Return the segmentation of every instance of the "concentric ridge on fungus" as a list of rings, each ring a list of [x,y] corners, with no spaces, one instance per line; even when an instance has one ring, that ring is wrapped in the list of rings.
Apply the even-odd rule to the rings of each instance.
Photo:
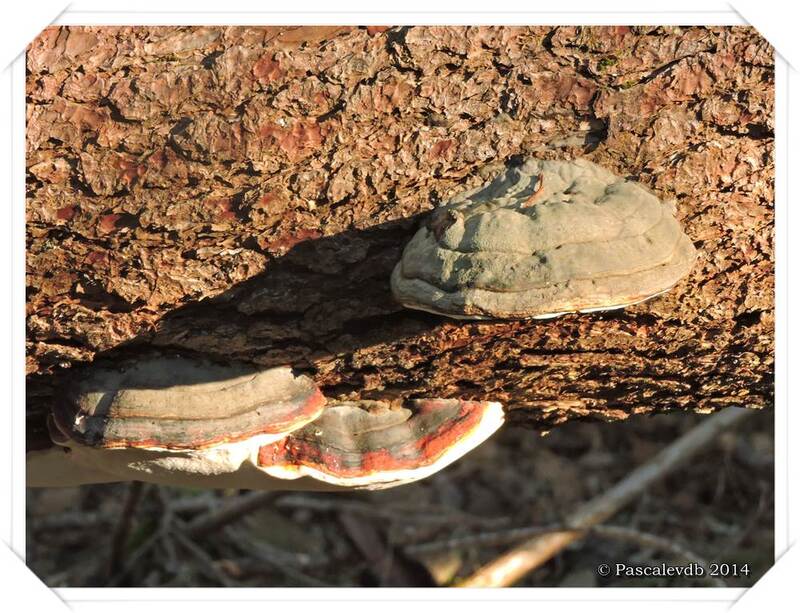
[[[431,399],[409,401],[399,407],[386,402],[363,401],[325,405],[325,398],[310,378],[283,367],[260,370],[245,363],[217,364],[204,360],[175,357],[157,357],[129,361],[117,368],[94,367],[76,376],[47,417],[52,446],[27,453],[28,485],[50,487],[129,480],[200,487],[234,487],[252,489],[290,489],[386,488],[421,479],[447,466],[485,440],[504,423],[501,404],[495,402]]]
[[[587,160],[549,161],[529,159],[520,167],[510,168],[488,184],[461,194],[435,210],[406,247],[391,276],[391,286],[396,299],[405,306],[458,318],[546,318],[570,312],[584,312],[619,308],[640,302],[667,291],[689,272],[697,255],[694,247],[674,217],[674,208],[640,185],[620,177]]]
[[[371,489],[380,489],[418,480],[433,474],[464,455],[485,440],[501,426],[504,420],[502,408],[498,402],[468,401],[453,399],[410,400],[402,407],[390,407],[385,403],[368,401],[334,404],[327,407],[319,418],[307,426],[274,443],[261,447],[258,456],[258,467],[271,476],[282,479],[309,477],[332,485]]]
[[[177,357],[158,357],[132,362],[121,368],[95,367],[76,377],[58,400],[53,412],[53,423],[62,434],[82,445],[104,448],[177,449],[200,449],[260,436],[280,437],[316,418],[324,406],[324,397],[310,378],[294,375],[289,367],[260,370],[245,363],[217,364],[208,361]]]

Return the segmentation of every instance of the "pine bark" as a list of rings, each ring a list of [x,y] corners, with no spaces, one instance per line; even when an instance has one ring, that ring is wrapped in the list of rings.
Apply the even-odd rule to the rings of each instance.
[[[773,154],[774,61],[771,47],[750,27],[53,27],[41,33],[27,54],[27,303],[28,401],[32,432],[73,369],[159,352],[245,360],[266,366],[288,364],[313,376],[328,397],[344,398],[457,397],[499,400],[510,410],[511,421],[539,428],[586,416],[605,419],[669,410],[710,411],[733,404],[759,408],[772,404],[774,359]],[[676,201],[678,217],[701,254],[689,278],[661,298],[618,312],[567,316],[545,321],[462,322],[402,308],[391,299],[388,275],[420,221],[440,200],[487,181],[515,156],[566,159],[583,156]]]

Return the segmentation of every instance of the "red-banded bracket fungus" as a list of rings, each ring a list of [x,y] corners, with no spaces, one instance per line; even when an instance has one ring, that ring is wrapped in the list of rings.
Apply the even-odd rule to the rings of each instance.
[[[695,248],[674,217],[674,208],[640,185],[620,177],[587,160],[549,161],[530,159],[520,166],[508,169],[490,183],[457,196],[435,210],[405,248],[401,259],[392,273],[391,286],[395,298],[405,306],[456,318],[471,319],[504,318],[547,318],[571,312],[587,312],[620,308],[640,302],[667,291],[690,271],[696,256]]]
[[[220,365],[193,359],[161,357],[130,363],[118,369],[92,368],[72,381],[48,416],[48,429],[54,445],[33,449],[27,453],[28,486],[62,486],[130,480],[179,485],[257,489],[321,489],[390,487],[423,478],[451,463],[491,435],[504,421],[499,403],[450,400],[412,400],[407,408],[393,408],[384,403],[368,402],[325,406],[325,399],[310,377],[295,375],[289,367],[260,370],[245,364]]]
[[[173,357],[159,357],[130,363],[121,368],[92,368],[71,382],[57,402],[48,418],[50,436],[59,447],[28,453],[28,485],[55,485],[135,479],[168,483],[187,484],[218,483],[214,478],[229,474],[237,484],[235,475],[260,446],[279,439],[316,418],[324,407],[325,399],[311,379],[305,376],[295,376],[288,367],[259,370],[247,364],[218,365],[207,361]]]
[[[329,405],[317,420],[281,440],[260,448],[258,466],[268,474],[281,479],[295,479],[307,476],[335,486],[370,489],[381,489],[419,480],[436,472],[459,458],[485,440],[501,426],[504,420],[501,405],[495,402],[464,401],[453,399],[410,400],[405,407],[393,408],[384,403],[367,401]]]
[[[260,435],[277,439],[315,419],[324,407],[324,398],[311,379],[304,376],[295,376],[289,368],[277,368],[260,371],[248,364],[220,365],[201,360],[163,357],[133,363],[125,369],[92,369],[88,376],[74,381],[54,408],[53,417],[57,429],[78,444],[106,448],[181,449],[201,449],[251,438]]]

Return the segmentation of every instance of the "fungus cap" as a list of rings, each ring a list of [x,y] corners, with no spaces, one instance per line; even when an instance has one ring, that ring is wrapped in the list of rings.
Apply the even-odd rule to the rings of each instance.
[[[320,414],[324,405],[324,397],[310,378],[294,375],[289,367],[260,370],[246,363],[220,365],[207,361],[176,357],[159,357],[132,362],[118,369],[94,367],[71,383],[53,409],[53,422],[58,431],[80,445],[99,448],[133,448],[159,450],[202,449],[256,437],[279,438],[311,421]]]
[[[459,458],[485,440],[502,425],[504,419],[501,405],[496,402],[467,401],[452,399],[427,399],[408,401],[404,407],[394,408],[385,403],[365,401],[329,405],[317,420],[279,441],[262,447],[258,456],[258,466],[271,476],[284,479],[295,479],[306,476],[337,486],[370,489],[382,489],[418,480],[436,472]]]
[[[690,271],[697,253],[675,218],[672,204],[663,202],[641,185],[617,176],[588,160],[548,161],[529,159],[520,167],[510,168],[488,184],[462,194],[437,209],[407,245],[391,276],[391,288],[397,300],[405,306],[464,319],[550,317],[569,312],[584,312],[619,308],[640,302],[667,291]]]

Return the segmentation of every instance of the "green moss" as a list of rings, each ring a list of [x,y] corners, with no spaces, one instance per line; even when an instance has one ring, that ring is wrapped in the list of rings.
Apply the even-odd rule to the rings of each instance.
[[[618,60],[616,57],[610,56],[611,57],[606,57],[602,59],[598,62],[597,68],[598,72],[602,72],[607,68],[616,64]]]

